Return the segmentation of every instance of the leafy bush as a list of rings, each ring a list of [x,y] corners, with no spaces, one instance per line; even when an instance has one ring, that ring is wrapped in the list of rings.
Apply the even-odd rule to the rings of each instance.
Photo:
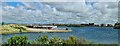
[[[15,44],[19,45],[32,44],[38,44],[42,45],[40,44],[44,45],[53,46],[57,46],[71,44],[76,45],[74,44],[78,45],[76,44],[80,45],[78,44],[91,44],[91,43],[84,39],[78,39],[77,37],[73,36],[69,36],[68,39],[62,39],[58,37],[47,38],[49,37],[46,35],[44,36],[39,36],[39,37],[34,40],[36,41],[33,41],[29,42],[27,36],[14,36],[8,39],[8,44],[13,45],[17,45]]]
[[[78,43],[78,39],[74,36],[69,36],[67,40],[64,41],[66,45],[67,44],[77,44]]]
[[[64,40],[66,39],[62,39],[58,37],[54,37],[50,39],[49,39],[47,35],[43,36],[41,36],[36,39],[33,43],[34,44],[59,44],[57,45],[64,44],[89,44],[93,42],[90,42],[84,39],[78,39],[77,37],[73,36],[69,36],[68,39]]]
[[[27,36],[14,36],[8,39],[8,44],[15,45],[20,45],[18,44],[22,45],[30,43],[28,41],[28,40]]]
[[[59,37],[58,37],[54,37],[49,40],[49,44],[63,44],[64,43],[62,38],[61,40]]]
[[[34,43],[37,44],[49,44],[49,40],[47,35],[43,36],[40,36],[36,39]]]

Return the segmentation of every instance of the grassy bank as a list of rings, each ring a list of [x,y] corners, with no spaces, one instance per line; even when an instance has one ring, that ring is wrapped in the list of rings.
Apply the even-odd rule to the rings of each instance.
[[[8,24],[6,25],[1,25],[0,28],[0,34],[11,34],[15,33],[28,32],[69,32],[73,30],[60,30],[56,29],[52,30],[46,29],[39,29],[33,28],[29,28],[24,25],[12,24]]]
[[[120,25],[116,25],[115,24],[114,29],[120,29]]]
[[[115,29],[120,29],[120,23],[115,23],[114,28]]]
[[[26,27],[27,29],[27,27],[20,25],[12,24],[8,24],[10,25],[1,25],[0,27],[0,31],[1,33],[0,34],[5,34],[18,33],[23,32],[27,32]]]

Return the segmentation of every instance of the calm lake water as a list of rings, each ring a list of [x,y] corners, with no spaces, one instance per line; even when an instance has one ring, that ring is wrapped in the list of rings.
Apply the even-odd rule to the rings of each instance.
[[[48,35],[50,39],[51,38],[54,36],[57,36],[63,39],[67,39],[70,35],[73,35],[79,38],[82,37],[90,41],[93,41],[94,43],[107,44],[118,44],[118,30],[116,29],[111,28],[113,27],[67,27],[69,28],[73,31],[72,32],[62,33],[24,33],[14,34],[10,34],[2,35],[2,41],[5,42],[7,41],[7,39],[15,35],[27,35],[29,39],[30,41],[31,39],[31,41],[36,39],[39,35],[43,36],[44,35]],[[60,28],[67,28],[65,27],[57,27]]]

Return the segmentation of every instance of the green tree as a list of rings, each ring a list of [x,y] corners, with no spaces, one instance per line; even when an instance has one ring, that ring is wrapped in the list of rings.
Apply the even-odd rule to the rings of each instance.
[[[6,23],[2,22],[2,26],[3,25]]]
[[[22,45],[30,43],[28,41],[28,40],[27,36],[16,36],[16,35],[8,39],[8,44],[14,45],[18,44],[16,45]]]
[[[49,40],[47,35],[43,36],[39,36],[36,40],[35,42],[37,43],[35,44],[49,44]]]
[[[78,39],[74,36],[69,36],[67,40],[64,41],[66,45],[67,44],[77,44],[78,43]]]
[[[63,44],[63,39],[62,39],[58,37],[54,37],[50,39],[49,43],[52,44]]]

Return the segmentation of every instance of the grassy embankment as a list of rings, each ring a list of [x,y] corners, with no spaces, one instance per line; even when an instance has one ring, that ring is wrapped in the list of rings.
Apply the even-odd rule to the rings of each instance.
[[[114,28],[115,29],[120,29],[120,23],[115,23]]]
[[[23,32],[27,32],[26,27],[27,29],[27,27],[20,25],[11,24],[7,25],[1,25],[0,28],[0,34],[5,34],[18,33]]]
[[[1,25],[0,28],[0,34],[10,34],[14,33],[27,32],[70,32],[72,30],[60,30],[54,29],[56,30],[43,29],[30,28],[26,27],[25,25],[13,24],[7,24],[5,25]]]
[[[120,25],[115,25],[114,28],[116,29],[120,29]]]

